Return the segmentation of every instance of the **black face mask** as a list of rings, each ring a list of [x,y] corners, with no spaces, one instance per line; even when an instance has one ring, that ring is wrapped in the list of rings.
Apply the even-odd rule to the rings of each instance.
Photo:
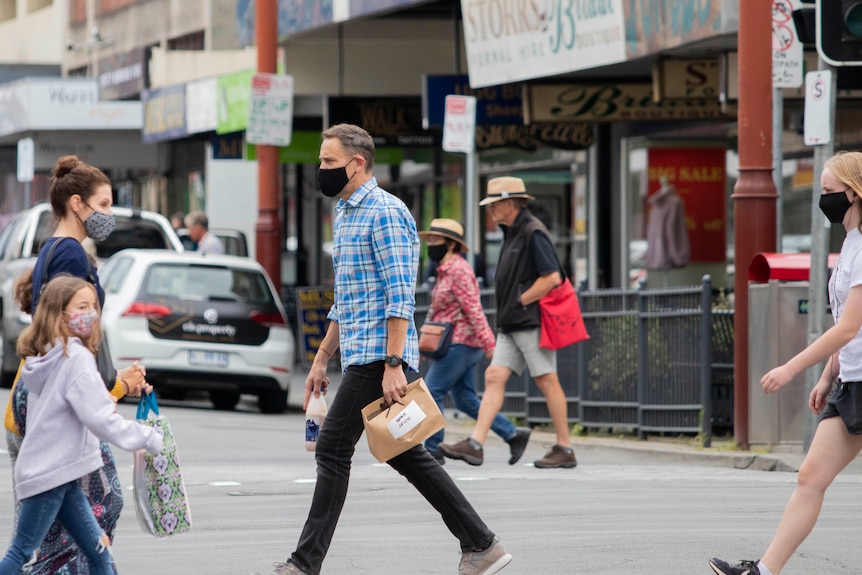
[[[448,248],[446,244],[431,245],[427,245],[427,250],[429,259],[433,261],[438,262],[442,260],[448,252]]]
[[[352,176],[348,177],[346,167],[354,160],[352,159],[344,166],[339,168],[327,169],[319,168],[318,173],[318,188],[326,197],[335,197],[340,193],[352,178]]]
[[[852,202],[846,198],[846,189],[842,192],[837,192],[820,194],[819,206],[822,212],[831,223],[838,224],[842,223],[847,210],[852,206]]]

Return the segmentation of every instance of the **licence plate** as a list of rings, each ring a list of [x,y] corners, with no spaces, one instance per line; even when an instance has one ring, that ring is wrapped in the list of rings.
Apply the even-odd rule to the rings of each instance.
[[[189,365],[209,366],[228,367],[228,353],[203,351],[189,351]]]

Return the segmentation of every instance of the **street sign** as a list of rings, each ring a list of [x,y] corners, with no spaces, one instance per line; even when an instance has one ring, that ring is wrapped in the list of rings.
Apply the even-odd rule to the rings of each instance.
[[[773,51],[772,64],[773,88],[795,88],[801,86],[803,82],[803,47],[798,37],[793,21],[792,13],[799,3],[799,0],[772,0],[772,25]]]
[[[249,119],[246,131],[246,141],[255,144],[278,146],[288,146],[291,142],[293,112],[293,76],[262,73],[253,75],[251,82],[252,86],[249,103]]]
[[[17,141],[17,180],[20,182],[31,182],[34,177],[35,155],[35,148],[33,138],[24,138]]]
[[[811,146],[827,144],[832,141],[832,125],[830,118],[832,75],[831,71],[813,71],[806,74],[806,84],[804,114],[804,144]]]
[[[476,122],[475,118],[476,104],[476,98],[472,96],[447,95],[445,99],[444,129],[442,147],[444,151],[451,152],[472,153],[475,148],[475,132]]]

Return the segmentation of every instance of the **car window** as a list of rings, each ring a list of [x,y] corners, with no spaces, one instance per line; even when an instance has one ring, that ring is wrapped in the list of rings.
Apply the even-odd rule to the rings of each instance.
[[[241,256],[244,257],[248,255],[245,243],[242,238],[234,235],[219,235],[218,236],[223,245],[225,254]]]
[[[156,222],[141,218],[116,216],[116,228],[107,239],[96,244],[97,256],[101,259],[107,259],[115,253],[125,248],[156,249],[174,249],[161,227]]]
[[[273,304],[274,299],[264,276],[259,272],[254,270],[236,269],[223,266],[198,265],[154,264],[149,271],[143,285],[142,295],[148,297],[162,297],[176,299],[198,301],[233,301],[261,305]]]
[[[52,236],[56,228],[57,223],[51,211],[42,211],[39,215],[36,230],[34,242],[33,254],[37,255],[45,241]]]
[[[120,257],[112,260],[99,269],[99,279],[105,293],[117,293],[120,289],[133,263],[132,257]]]
[[[16,218],[7,225],[0,233],[0,259],[7,259],[7,252],[10,246],[10,239],[13,235],[14,231],[20,224],[21,218]]]

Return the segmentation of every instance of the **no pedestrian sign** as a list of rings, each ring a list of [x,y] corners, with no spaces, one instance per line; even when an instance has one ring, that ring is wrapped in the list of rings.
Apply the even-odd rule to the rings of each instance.
[[[798,38],[792,17],[793,10],[798,7],[799,0],[772,0],[772,35],[773,53],[772,64],[773,88],[797,88],[803,84],[803,47]]]
[[[471,153],[475,150],[476,98],[472,96],[447,95],[445,99],[445,108],[443,138],[442,147],[444,151],[453,152]]]
[[[246,131],[246,141],[253,144],[279,146],[290,146],[292,131],[293,107],[293,76],[262,73],[253,75],[249,105],[249,119]]]

